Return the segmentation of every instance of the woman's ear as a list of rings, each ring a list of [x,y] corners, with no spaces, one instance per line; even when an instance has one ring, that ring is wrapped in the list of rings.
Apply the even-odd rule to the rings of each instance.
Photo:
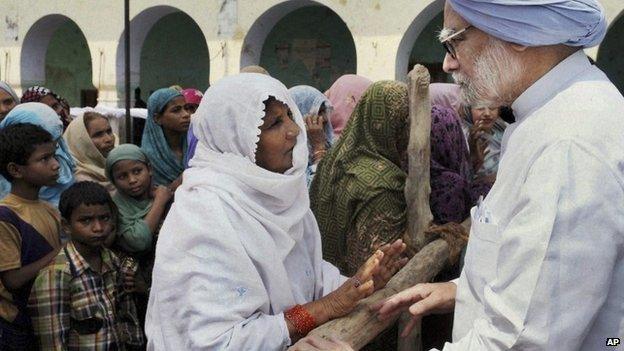
[[[160,113],[156,113],[154,116],[154,122],[158,125],[160,125],[160,120],[162,116],[162,114]]]

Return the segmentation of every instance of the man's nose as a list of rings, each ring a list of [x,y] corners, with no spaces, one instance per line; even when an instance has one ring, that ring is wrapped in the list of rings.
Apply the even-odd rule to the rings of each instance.
[[[459,62],[448,53],[446,53],[443,63],[443,68],[444,72],[449,73],[449,74],[454,72],[455,71],[459,68]]]

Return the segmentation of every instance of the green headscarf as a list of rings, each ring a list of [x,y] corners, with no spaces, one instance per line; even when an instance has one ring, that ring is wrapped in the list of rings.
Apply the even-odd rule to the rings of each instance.
[[[343,274],[351,275],[372,252],[371,245],[389,242],[401,237],[406,228],[406,204],[404,194],[404,187],[407,174],[401,168],[402,149],[406,149],[409,137],[408,120],[408,104],[407,87],[402,83],[391,81],[382,81],[372,84],[361,98],[339,140],[324,158],[319,165],[310,190],[311,207],[316,217],[321,232],[324,258],[338,266]]]
[[[118,232],[117,242],[123,249],[129,252],[140,252],[145,251],[151,248],[153,234],[143,219],[147,214],[151,208],[153,203],[153,199],[138,200],[132,197],[125,195],[121,191],[117,191],[113,198],[119,212],[117,234]],[[124,160],[130,160],[139,161],[149,165],[148,159],[144,152],[137,146],[132,144],[122,144],[113,149],[109,154],[106,160],[106,175],[113,184],[115,183],[112,174],[112,169],[117,162]]]
[[[162,113],[170,101],[177,97],[183,97],[181,92],[172,88],[162,88],[154,92],[148,99],[148,114],[143,132],[141,148],[145,151],[151,162],[154,180],[154,184],[164,185],[168,185],[179,177],[184,170],[183,159],[187,152],[187,137],[186,133],[180,137],[183,148],[183,158],[179,160],[169,146],[162,127],[155,122],[155,118],[156,114]]]

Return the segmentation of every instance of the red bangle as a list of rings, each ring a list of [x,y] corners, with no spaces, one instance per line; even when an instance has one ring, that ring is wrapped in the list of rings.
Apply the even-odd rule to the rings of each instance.
[[[302,306],[298,304],[288,310],[284,313],[285,318],[292,323],[297,333],[302,336],[305,336],[312,330],[316,327],[316,322],[313,316]]]

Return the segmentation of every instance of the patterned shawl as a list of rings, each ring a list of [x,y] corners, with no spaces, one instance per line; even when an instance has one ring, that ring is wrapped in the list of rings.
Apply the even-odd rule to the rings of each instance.
[[[406,223],[406,205],[403,191],[407,174],[401,168],[401,154],[398,144],[406,147],[409,136],[408,123],[408,105],[407,88],[404,84],[392,81],[382,81],[373,84],[363,95],[339,140],[320,163],[310,191],[312,209],[317,219],[321,232],[324,258],[338,266],[344,274],[351,274],[370,254],[371,246],[391,241],[402,236]]]
[[[432,110],[430,180],[431,187],[430,202],[431,210],[435,224],[443,224],[449,222],[461,223],[469,214],[470,208],[475,205],[477,200],[480,195],[486,196],[491,187],[489,184],[472,179],[467,145],[463,136],[460,122],[456,112],[450,109],[439,106],[433,106]]]

